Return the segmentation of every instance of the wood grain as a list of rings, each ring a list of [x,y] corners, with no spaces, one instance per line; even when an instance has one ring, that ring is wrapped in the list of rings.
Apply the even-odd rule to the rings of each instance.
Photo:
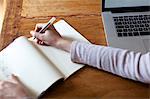
[[[104,31],[102,22],[101,11],[101,0],[6,0],[6,9],[2,31],[0,37],[0,49],[2,49],[8,45],[10,43],[17,37],[23,35],[30,37],[30,33],[29,35],[30,30],[33,30],[36,23],[43,23],[48,21],[52,16],[56,16],[58,18],[63,18],[69,23],[78,31],[89,40],[93,43],[96,44],[106,45],[106,43]],[[82,69],[76,73],[64,82],[62,82],[54,87],[49,89],[45,95],[42,97],[44,98],[95,98],[108,99],[112,98],[117,99],[115,98],[123,99],[121,98],[130,99],[148,99],[149,97],[149,85],[122,78],[112,74],[89,67],[91,66],[86,66],[86,67]]]
[[[6,1],[2,0],[0,0],[0,32],[2,31],[1,28],[2,29],[4,17],[6,6]]]
[[[38,17],[45,16],[43,17],[48,16],[60,16],[77,15],[90,15],[88,14],[94,15],[98,15],[100,12],[100,6],[99,6],[101,2],[98,0],[23,0],[22,14],[21,15],[25,17]]]

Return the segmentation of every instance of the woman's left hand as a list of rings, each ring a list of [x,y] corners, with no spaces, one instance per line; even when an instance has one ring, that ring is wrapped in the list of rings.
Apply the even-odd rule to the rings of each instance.
[[[26,99],[28,97],[29,99],[29,97],[26,90],[25,89],[25,88],[16,76],[12,75],[12,77],[7,81],[0,81],[0,99]]]

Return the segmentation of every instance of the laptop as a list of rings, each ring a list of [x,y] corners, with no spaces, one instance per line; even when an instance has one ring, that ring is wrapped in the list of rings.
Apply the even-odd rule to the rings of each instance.
[[[102,18],[104,26],[105,33],[106,35],[106,39],[108,46],[116,47],[118,48],[127,49],[132,51],[145,53],[150,51],[150,0],[102,0]]]

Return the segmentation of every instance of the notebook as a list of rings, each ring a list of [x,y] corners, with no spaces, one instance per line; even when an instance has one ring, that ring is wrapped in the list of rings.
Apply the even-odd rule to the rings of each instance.
[[[20,80],[27,88],[31,94],[32,96],[37,97],[47,90],[52,85],[59,80],[63,78],[64,80],[66,79],[75,72],[84,66],[80,64],[74,63],[71,60],[70,54],[66,52],[56,48],[49,46],[45,46],[39,45],[33,41],[32,40],[31,38],[29,39],[23,36],[16,38],[9,46],[8,46],[0,52],[0,80],[4,80],[8,78],[12,73],[18,76]],[[54,26],[58,32],[59,32],[62,37],[67,38],[73,40],[77,40],[79,41],[90,42],[86,39],[66,22],[64,20],[60,20],[54,24]]]

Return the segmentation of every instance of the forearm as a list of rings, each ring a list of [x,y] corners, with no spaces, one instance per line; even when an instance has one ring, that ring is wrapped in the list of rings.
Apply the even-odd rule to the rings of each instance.
[[[71,55],[72,61],[80,63],[87,64],[91,66],[96,67],[115,74],[120,75],[120,76],[147,83],[150,83],[150,53],[143,55],[140,53],[136,53],[125,50],[114,48],[100,46],[89,44],[82,43],[78,42],[73,42],[71,48]]]

